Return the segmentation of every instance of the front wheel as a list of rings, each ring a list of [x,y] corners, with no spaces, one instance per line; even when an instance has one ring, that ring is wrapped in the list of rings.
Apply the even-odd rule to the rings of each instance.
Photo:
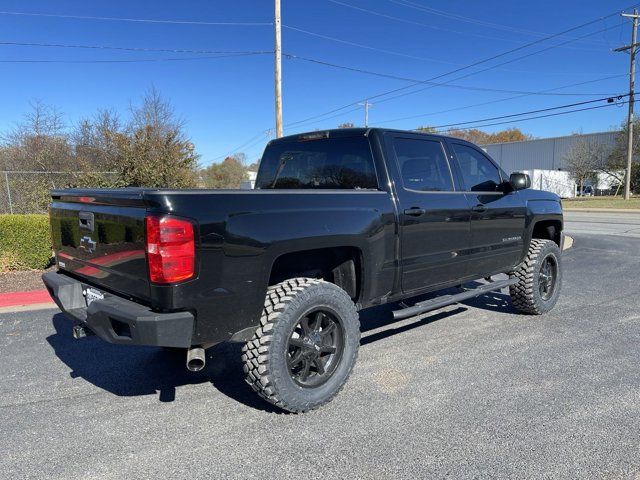
[[[253,338],[244,345],[242,359],[247,382],[262,398],[283,409],[293,412],[302,412],[311,410],[329,402],[343,387],[355,363],[358,351],[360,335],[358,315],[354,304],[345,291],[333,284],[320,280],[308,278],[294,278],[269,288],[259,326]]]
[[[550,240],[538,239],[532,239],[527,256],[524,261],[510,276],[519,280],[517,284],[510,286],[510,293],[514,306],[522,312],[530,314],[542,314],[551,310],[556,304],[560,291],[562,281],[561,254],[560,250],[556,243]]]

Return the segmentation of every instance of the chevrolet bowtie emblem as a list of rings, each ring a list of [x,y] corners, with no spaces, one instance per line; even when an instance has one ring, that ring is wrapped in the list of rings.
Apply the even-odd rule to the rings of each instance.
[[[93,241],[89,236],[85,236],[81,238],[80,243],[80,248],[85,249],[88,253],[92,253],[95,249],[97,244],[97,242]]]

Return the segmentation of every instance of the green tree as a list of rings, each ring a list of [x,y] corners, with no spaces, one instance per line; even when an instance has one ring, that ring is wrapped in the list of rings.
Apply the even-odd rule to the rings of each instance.
[[[106,137],[113,138],[112,144],[115,151],[111,161],[111,169],[117,173],[117,186],[135,186],[181,188],[191,188],[197,185],[197,170],[199,157],[194,151],[193,145],[185,134],[182,121],[177,118],[170,103],[163,98],[156,89],[152,88],[143,97],[141,105],[131,107],[131,122],[121,131],[110,132]]]
[[[247,171],[237,154],[226,158],[220,163],[215,163],[202,170],[200,176],[205,187],[219,189],[228,189],[239,188],[242,181],[247,180]]]

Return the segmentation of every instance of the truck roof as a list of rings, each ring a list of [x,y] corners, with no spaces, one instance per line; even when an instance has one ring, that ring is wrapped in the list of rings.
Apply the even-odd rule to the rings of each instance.
[[[385,132],[408,133],[421,135],[421,134],[443,138],[454,138],[446,135],[422,132],[413,130],[407,130],[384,128],[371,128],[357,127],[355,128],[340,128],[302,132],[271,140],[269,144],[297,141],[304,139],[310,140],[326,138],[340,138],[358,136],[367,136],[371,131]],[[464,141],[464,140],[456,138],[456,140]]]

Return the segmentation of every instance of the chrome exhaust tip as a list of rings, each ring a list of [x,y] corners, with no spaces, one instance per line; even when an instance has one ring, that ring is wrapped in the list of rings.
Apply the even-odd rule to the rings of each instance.
[[[206,361],[205,350],[200,347],[194,347],[187,350],[186,365],[187,369],[192,372],[196,372],[200,371],[205,367]]]

